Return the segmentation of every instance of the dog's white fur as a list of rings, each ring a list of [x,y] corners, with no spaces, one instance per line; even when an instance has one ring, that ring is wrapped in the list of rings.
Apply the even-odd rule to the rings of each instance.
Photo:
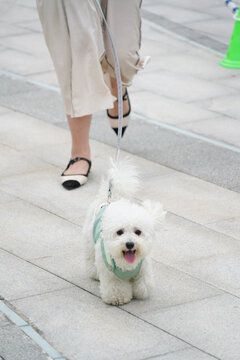
[[[109,171],[109,178],[112,179],[112,193],[111,202],[105,211],[102,221],[102,231],[104,242],[106,252],[111,255],[115,262],[123,271],[134,269],[141,260],[144,259],[139,273],[135,278],[128,280],[121,280],[108,270],[104,262],[101,251],[100,241],[94,246],[92,233],[93,229],[94,216],[94,212],[99,204],[107,202],[108,188],[108,181],[102,181],[98,194],[87,215],[83,229],[83,239],[85,239],[86,261],[86,269],[90,277],[100,281],[100,290],[103,301],[109,304],[116,305],[121,305],[130,302],[132,298],[145,299],[149,296],[149,292],[153,285],[153,279],[151,265],[151,260],[149,255],[154,237],[156,232],[155,227],[157,222],[165,217],[165,213],[160,203],[153,203],[147,200],[141,204],[137,204],[133,198],[136,193],[139,189],[139,178],[136,170],[129,161],[125,161],[116,168],[113,164]],[[123,255],[123,251],[127,251],[126,244],[129,241],[134,243],[135,254],[136,258],[133,264],[126,261]],[[122,235],[117,234],[118,229],[124,231]],[[142,234],[136,233],[136,230],[140,230]]]

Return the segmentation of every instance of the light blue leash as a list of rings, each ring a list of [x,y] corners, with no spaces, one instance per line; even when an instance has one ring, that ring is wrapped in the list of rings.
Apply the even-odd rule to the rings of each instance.
[[[132,278],[138,275],[141,269],[142,264],[143,260],[141,260],[133,270],[129,271],[124,271],[118,267],[115,263],[114,259],[112,259],[110,255],[106,253],[104,244],[104,240],[102,234],[102,218],[106,209],[110,202],[112,193],[112,182],[110,179],[109,183],[108,198],[108,203],[103,205],[99,210],[96,215],[93,227],[93,235],[94,245],[96,245],[97,241],[101,241],[101,250],[103,259],[107,269],[120,279],[124,280]],[[122,88],[121,75],[119,63],[116,49],[113,40],[110,29],[106,20],[100,4],[99,0],[95,0],[96,3],[99,9],[107,30],[113,54],[115,65],[115,71],[117,83],[118,95],[118,130],[117,147],[116,151],[115,160],[116,165],[118,165],[120,149],[122,134],[123,110]]]
[[[115,158],[116,166],[118,163],[120,150],[120,146],[122,134],[123,111],[122,87],[121,76],[120,68],[116,49],[113,40],[110,28],[109,27],[101,7],[99,0],[95,0],[96,3],[99,9],[104,22],[107,30],[108,35],[111,45],[113,55],[115,64],[115,71],[117,83],[118,95],[118,131],[117,148]]]
[[[120,150],[122,134],[123,111],[122,87],[121,76],[120,66],[119,63],[117,53],[112,36],[111,31],[109,27],[101,6],[99,0],[95,0],[96,3],[106,27],[111,46],[114,59],[115,67],[115,71],[117,83],[118,97],[118,132],[116,150],[115,158],[115,162],[116,166],[118,165]],[[112,183],[111,178],[109,182],[108,197],[108,203],[110,203],[112,192]]]

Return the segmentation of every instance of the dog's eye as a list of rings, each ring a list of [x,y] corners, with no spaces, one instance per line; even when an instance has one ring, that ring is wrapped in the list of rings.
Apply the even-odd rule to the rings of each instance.
[[[116,232],[117,234],[117,235],[121,236],[124,232],[124,231],[125,230],[121,229]]]
[[[137,229],[136,231],[135,229],[135,234],[139,236],[140,236],[142,232],[140,231],[142,230]]]

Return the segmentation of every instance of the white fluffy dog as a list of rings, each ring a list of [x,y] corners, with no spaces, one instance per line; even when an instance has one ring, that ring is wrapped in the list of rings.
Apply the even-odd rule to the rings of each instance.
[[[126,161],[117,168],[113,165],[109,172],[109,178],[112,184],[112,192],[110,201],[108,204],[108,187],[109,181],[103,181],[95,200],[87,216],[83,229],[83,238],[86,242],[85,246],[86,252],[86,269],[90,277],[100,281],[100,290],[103,301],[109,304],[116,305],[121,305],[130,302],[132,298],[141,299],[146,299],[149,295],[150,290],[153,284],[153,279],[151,265],[151,260],[149,255],[154,237],[156,232],[155,227],[156,223],[166,215],[160,203],[153,204],[149,201],[145,201],[141,204],[136,203],[133,197],[139,189],[139,180],[135,168]]]

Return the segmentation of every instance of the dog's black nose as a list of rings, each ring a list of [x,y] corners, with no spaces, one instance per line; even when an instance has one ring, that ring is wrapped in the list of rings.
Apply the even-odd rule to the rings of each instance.
[[[134,243],[132,242],[126,242],[126,245],[127,249],[131,250],[134,246]]]

